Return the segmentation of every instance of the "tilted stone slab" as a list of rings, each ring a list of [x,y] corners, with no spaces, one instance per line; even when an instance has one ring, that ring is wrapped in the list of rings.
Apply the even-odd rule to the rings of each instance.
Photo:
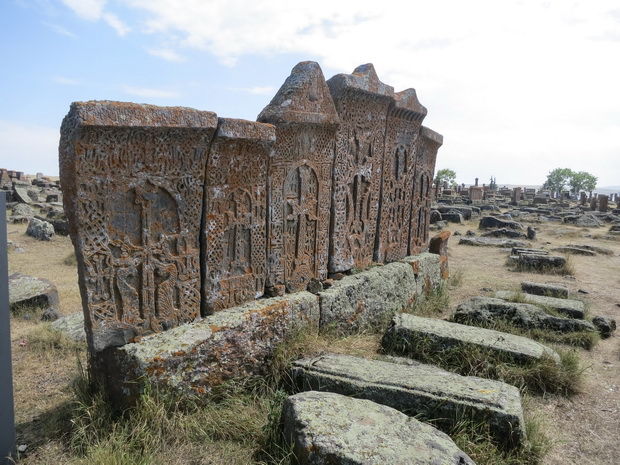
[[[394,317],[391,325],[382,340],[382,345],[385,349],[395,352],[409,355],[410,348],[422,343],[438,351],[448,350],[457,347],[477,347],[489,352],[512,359],[517,362],[526,363],[538,361],[549,356],[559,363],[560,359],[558,354],[550,348],[528,338],[498,331],[470,326],[432,318],[424,318],[409,314],[399,314]]]
[[[569,295],[569,289],[563,286],[529,282],[522,282],[521,287],[522,291],[528,294],[537,295],[560,298],[566,299]]]
[[[571,299],[565,299],[553,297],[518,293],[510,291],[497,291],[494,297],[509,301],[517,298],[521,298],[527,303],[550,308],[574,318],[583,319],[585,316],[585,305],[582,301]]]
[[[88,341],[93,352],[124,344],[143,335],[168,329],[193,320],[200,315],[201,291],[199,244],[207,155],[218,120],[214,113],[178,107],[161,107],[120,102],[74,102],[62,124],[59,151],[64,206],[70,225],[70,234],[75,247]]]
[[[388,362],[379,360],[370,360],[344,355],[327,354],[314,358],[293,362],[292,377],[296,387],[305,390],[329,391],[370,400],[394,408],[411,416],[422,415],[426,418],[436,420],[442,429],[447,431],[456,423],[465,418],[488,424],[498,442],[515,445],[520,443],[525,436],[520,395],[517,388],[502,382],[474,377],[467,377],[446,371],[432,365]]]
[[[321,327],[336,324],[342,331],[366,325],[371,325],[384,321],[395,313],[401,311],[419,299],[423,299],[441,283],[441,256],[434,254],[426,253],[402,259],[402,261],[375,267],[361,273],[348,276],[334,283],[332,287],[319,293],[321,312]]]
[[[595,256],[598,254],[594,251],[579,247],[573,246],[563,246],[557,247],[551,249],[552,251],[572,255]]]
[[[430,464],[453,465],[475,465],[473,461],[445,434],[432,427],[389,407],[361,399],[355,399],[337,394],[313,391],[293,395],[284,402],[282,415],[285,439],[290,443],[297,462],[301,465],[350,465],[354,464],[375,465],[425,465]]]
[[[590,321],[571,318],[563,318],[547,314],[539,307],[533,304],[508,302],[501,299],[485,297],[475,297],[459,305],[451,317],[453,321],[466,324],[479,324],[488,325],[497,320],[502,320],[521,328],[528,329],[540,328],[563,333],[579,331],[597,331]]]
[[[527,242],[511,239],[488,238],[478,237],[473,236],[471,237],[461,237],[459,241],[459,245],[485,246],[510,248],[515,247],[520,247],[524,248],[527,247]]]
[[[50,281],[46,279],[29,276],[17,272],[12,274],[8,278],[9,302],[11,310],[14,311],[20,308],[29,307],[43,308],[52,307],[58,307],[59,303],[59,299],[57,287]]]
[[[165,391],[202,395],[210,392],[212,387],[233,379],[256,375],[264,375],[271,359],[282,342],[295,328],[305,328],[309,331],[318,331],[319,315],[318,297],[305,291],[283,297],[262,299],[210,315],[198,322],[177,327],[165,332],[143,337],[139,342],[131,343],[118,348],[110,348],[100,352],[94,362],[98,373],[107,373],[103,381],[115,405],[128,405],[135,401],[139,393],[141,380],[146,380],[152,385]]]

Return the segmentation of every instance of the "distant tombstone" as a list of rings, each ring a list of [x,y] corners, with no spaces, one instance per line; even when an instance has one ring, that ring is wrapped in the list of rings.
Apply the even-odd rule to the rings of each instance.
[[[422,122],[427,113],[426,108],[420,104],[414,89],[408,89],[395,95],[395,103],[390,106],[387,123],[385,153],[381,193],[381,206],[379,210],[379,223],[377,233],[377,245],[374,260],[378,262],[390,262],[402,259],[406,256],[408,251],[409,229],[413,196],[413,187],[415,180],[415,170],[418,153],[418,139]]]
[[[516,203],[520,201],[521,199],[522,194],[522,190],[521,187],[514,187],[512,191],[512,197],[511,199],[513,203]]]
[[[482,187],[475,186],[471,186],[469,189],[469,199],[472,201],[481,201],[483,198],[484,192]]]
[[[582,192],[581,191],[580,196],[579,204],[583,206],[586,204],[587,200],[587,196],[586,192]]]
[[[74,102],[61,127],[60,164],[65,210],[70,221],[72,241],[75,245],[89,346],[96,351],[124,344],[141,335],[164,330],[195,319],[200,315],[200,283],[199,240],[205,170],[210,143],[216,128],[217,118],[214,113],[178,107],[163,107],[106,101]]]
[[[276,141],[269,167],[269,219],[268,268],[267,285],[272,293],[281,294],[285,285],[288,292],[304,290],[312,279],[327,279],[328,267],[329,228],[332,187],[332,173],[335,151],[336,132],[339,126],[339,118],[323,74],[318,64],[314,62],[301,62],[296,66],[271,102],[259,115],[258,120],[276,125]]]
[[[275,136],[275,128],[270,125],[235,119],[221,118],[211,146],[207,167],[205,193],[203,238],[205,246],[201,250],[204,274],[202,314],[208,314],[247,302],[263,295],[267,273],[267,236],[266,231],[267,209],[267,169]]]
[[[432,130],[426,127],[422,126],[418,140],[416,164],[411,207],[411,216],[409,228],[409,241],[408,254],[410,255],[418,253],[427,247],[428,237],[428,230],[431,205],[433,198],[432,185],[436,159],[438,150],[443,143],[443,136]]]
[[[601,212],[607,212],[608,208],[608,204],[609,198],[607,195],[601,194],[598,197],[599,204],[598,207],[598,211]]]
[[[597,209],[598,201],[597,196],[595,195],[593,195],[590,200],[590,210],[594,211]]]
[[[38,181],[42,181],[43,179],[43,175],[44,177],[43,173],[39,172],[37,172],[36,175],[36,180]]]
[[[475,187],[478,187],[478,184],[479,180],[476,176],[475,181]]]
[[[372,64],[367,64],[357,67],[352,74],[339,74],[333,77],[327,82],[341,122],[336,141],[336,156],[333,175],[332,227],[330,241],[330,256],[329,271],[333,273],[346,271],[356,267],[366,267],[373,262],[381,182],[381,173],[384,157],[386,127],[389,107],[394,101],[394,92],[392,87],[381,82],[378,77]]]

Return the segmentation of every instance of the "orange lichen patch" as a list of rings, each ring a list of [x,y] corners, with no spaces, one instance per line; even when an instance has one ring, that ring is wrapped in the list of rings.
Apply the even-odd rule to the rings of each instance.
[[[432,285],[431,280],[429,276],[425,276],[424,278],[425,284],[424,291],[427,298],[430,294],[432,290]]]

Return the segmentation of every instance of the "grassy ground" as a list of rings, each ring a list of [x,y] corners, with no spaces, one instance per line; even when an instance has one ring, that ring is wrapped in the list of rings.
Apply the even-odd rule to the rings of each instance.
[[[209,399],[175,399],[153,391],[145,394],[134,409],[119,415],[110,408],[84,375],[85,347],[62,338],[39,320],[39,313],[32,311],[13,316],[11,320],[14,381],[18,443],[29,446],[18,462],[24,464],[224,464],[287,464],[292,458],[287,449],[282,447],[278,431],[280,407],[284,398],[285,369],[290,359],[327,352],[333,352],[372,358],[378,356],[381,331],[363,332],[354,335],[299,333],[280,349],[273,361],[272,374],[265,379],[252,379],[223,386]],[[559,344],[567,372],[585,376],[575,389],[531,388],[523,401],[530,441],[522,449],[508,454],[497,449],[482,426],[464,422],[451,432],[453,439],[479,464],[551,464],[575,461],[594,464],[613,463],[607,458],[620,455],[620,447],[617,443],[619,394],[610,387],[618,384],[618,344],[613,338],[602,342],[589,351]],[[447,318],[456,305],[468,298],[501,289],[516,290],[520,281],[535,281],[567,285],[573,294],[581,287],[591,291],[586,297],[594,313],[605,313],[618,298],[617,286],[596,286],[617,275],[619,243],[597,239],[581,228],[563,227],[564,233],[558,233],[556,226],[537,225],[540,236],[534,245],[549,247],[577,240],[595,241],[615,250],[615,256],[597,257],[571,257],[574,277],[554,276],[542,278],[540,274],[512,272],[504,263],[505,251],[476,247],[457,246],[458,237],[450,239],[450,283],[427,302],[409,310],[417,314]],[[49,279],[59,287],[61,310],[66,314],[81,310],[71,243],[67,238],[59,237],[52,243],[39,242],[24,235],[25,225],[9,225],[9,239],[20,243],[27,253],[9,255],[9,270]],[[523,382],[524,373],[509,375],[494,367],[501,377],[526,388],[530,383]],[[465,225],[449,227],[452,231],[476,228],[476,220]],[[581,431],[584,424],[595,434]],[[547,371],[539,368],[535,378]]]

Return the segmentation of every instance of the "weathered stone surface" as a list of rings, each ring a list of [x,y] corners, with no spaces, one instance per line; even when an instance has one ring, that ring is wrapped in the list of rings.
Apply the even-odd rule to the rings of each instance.
[[[294,395],[286,400],[283,407],[284,436],[289,442],[299,465],[387,465],[425,465],[429,464],[456,465],[475,465],[473,461],[455,445],[453,441],[445,434],[428,425],[409,417],[394,409],[365,400],[352,398],[336,394],[313,391]]]
[[[573,246],[562,246],[556,247],[551,249],[552,251],[572,255],[597,256],[596,252],[582,248]]]
[[[27,231],[26,229],[26,234],[37,239],[45,241],[51,241],[54,237],[55,232],[53,225],[46,221],[43,221],[36,218],[31,218],[29,221]]]
[[[515,221],[502,219],[492,216],[487,216],[480,219],[479,225],[479,229],[502,228],[507,228],[517,230],[522,230],[523,226],[519,223]]]
[[[433,197],[432,186],[437,153],[443,142],[443,136],[440,134],[426,127],[422,126],[420,137],[418,138],[417,157],[413,190],[413,197],[409,239],[409,245],[408,252],[410,256],[426,249],[429,232],[429,214]]]
[[[517,298],[525,299],[525,303],[529,303],[540,306],[552,309],[558,312],[563,313],[573,318],[583,319],[585,316],[585,306],[582,301],[565,298],[559,298],[542,295],[536,295],[516,293],[511,291],[497,291],[494,297],[506,300],[511,300]]]
[[[63,314],[57,309],[52,307],[48,307],[43,313],[41,317],[41,321],[55,321],[63,317]]]
[[[576,226],[587,227],[600,227],[603,223],[597,218],[593,215],[589,214],[583,214],[585,215],[572,216],[568,216],[563,219],[564,223],[575,224]]]
[[[400,314],[395,316],[390,327],[382,339],[382,346],[390,351],[403,354],[412,355],[410,349],[422,342],[438,352],[446,351],[458,347],[475,346],[487,351],[513,360],[517,362],[526,363],[540,360],[545,357],[551,357],[559,363],[559,355],[551,349],[528,338],[493,330],[480,328],[432,318],[425,318],[407,314]]]
[[[615,331],[617,327],[615,319],[609,316],[602,315],[598,315],[593,318],[592,322],[599,332],[602,338],[608,338]]]
[[[322,280],[327,278],[328,266],[330,208],[332,192],[332,175],[334,159],[334,143],[340,121],[330,93],[319,65],[314,62],[302,62],[296,66],[271,102],[259,115],[258,120],[276,125],[276,139],[274,153],[269,165],[269,234],[268,253],[269,261],[267,286],[285,285],[289,292],[305,290],[311,278]]]
[[[488,424],[499,442],[515,445],[520,443],[525,436],[520,396],[517,388],[502,382],[474,377],[466,377],[443,370],[435,366],[409,362],[392,358],[388,361],[370,360],[344,355],[325,354],[318,357],[294,362],[292,368],[292,380],[297,388],[306,391],[311,390],[328,391],[369,400],[394,408],[411,416],[421,415],[425,418],[435,420],[446,432],[464,417]]]
[[[586,244],[580,244],[576,245],[574,244],[570,244],[566,247],[575,247],[581,249],[589,250],[600,254],[607,255],[613,255],[614,251],[608,248]]]
[[[61,127],[60,171],[63,188],[64,206],[70,222],[72,240],[75,245],[89,344],[95,351],[129,342],[137,336],[159,331],[193,320],[200,315],[200,284],[199,243],[203,193],[207,156],[217,120],[214,113],[178,107],[159,107],[118,102],[74,102]]]
[[[523,253],[518,255],[517,265],[519,270],[526,270],[545,271],[551,269],[561,268],[566,265],[566,257],[562,256]]]
[[[86,342],[86,336],[84,324],[84,315],[81,311],[58,319],[51,324],[52,328],[61,332],[71,339],[77,342]]]
[[[321,310],[321,326],[335,324],[344,331],[381,322],[412,304],[416,299],[424,297],[441,282],[440,255],[426,253],[406,258],[401,261],[370,269],[362,273],[351,275],[333,283],[333,286],[319,293]]]
[[[436,254],[440,256],[440,268],[442,279],[449,279],[448,252],[448,241],[451,234],[450,231],[445,231],[436,235],[430,240],[429,245],[429,253]]]
[[[501,228],[499,229],[495,229],[487,231],[481,234],[481,237],[498,237],[519,238],[527,238],[526,234],[516,230],[507,228]]]
[[[11,209],[13,217],[14,216],[22,216],[30,218],[34,217],[36,215],[36,211],[34,208],[27,204],[22,203],[18,203]]]
[[[53,283],[46,279],[29,276],[17,272],[10,275],[8,279],[9,297],[10,310],[14,311],[21,307],[35,307],[40,308],[59,307],[59,298],[57,288]]]
[[[478,246],[505,247],[503,248],[514,247],[527,247],[527,242],[511,239],[487,238],[471,236],[469,237],[461,237],[459,240],[459,244]]]
[[[107,374],[105,381],[107,389],[114,401],[122,405],[133,402],[138,393],[140,379],[147,379],[152,385],[165,390],[202,395],[208,393],[212,387],[235,378],[264,374],[270,359],[289,333],[296,328],[305,328],[309,331],[318,331],[319,317],[319,297],[303,291],[288,296],[262,299],[210,315],[198,322],[177,327],[167,331],[143,337],[139,342],[127,344],[121,347],[111,347],[100,353],[95,361],[100,369]]]
[[[565,299],[569,297],[569,289],[563,286],[529,282],[522,282],[521,287],[522,291],[528,294],[552,297],[560,298]]]
[[[234,119],[219,118],[218,127],[210,148],[207,170],[203,211],[204,223],[203,238],[204,244],[201,248],[201,258],[203,265],[202,314],[209,314],[250,301],[263,295],[267,274],[267,169],[275,136],[275,128],[270,125]]]
[[[452,321],[465,324],[476,324],[489,325],[498,320],[506,321],[515,326],[527,329],[541,328],[562,333],[578,331],[596,331],[595,327],[589,321],[578,319],[557,317],[546,313],[539,307],[532,304],[507,302],[501,299],[484,297],[475,297],[459,305],[451,317]]]
[[[440,213],[457,212],[461,214],[464,220],[471,220],[473,213],[474,215],[474,210],[472,207],[454,206],[450,206],[448,207],[439,207],[438,209]],[[479,213],[479,209],[476,209],[477,212]]]
[[[330,240],[330,256],[329,271],[333,273],[349,270],[355,267],[366,267],[373,262],[380,196],[381,174],[385,149],[385,133],[389,108],[394,102],[394,89],[380,81],[371,63],[357,67],[352,74],[339,74],[326,81],[334,101],[341,123],[336,138],[336,154],[333,173],[333,185]]]
[[[414,89],[408,89],[395,95],[395,102],[390,106],[388,112],[385,139],[385,156],[382,174],[381,196],[378,222],[377,239],[374,260],[378,262],[392,262],[404,258],[408,253],[409,231],[415,182],[415,171],[417,159],[417,148],[422,122],[427,113],[426,108],[421,105]]]

